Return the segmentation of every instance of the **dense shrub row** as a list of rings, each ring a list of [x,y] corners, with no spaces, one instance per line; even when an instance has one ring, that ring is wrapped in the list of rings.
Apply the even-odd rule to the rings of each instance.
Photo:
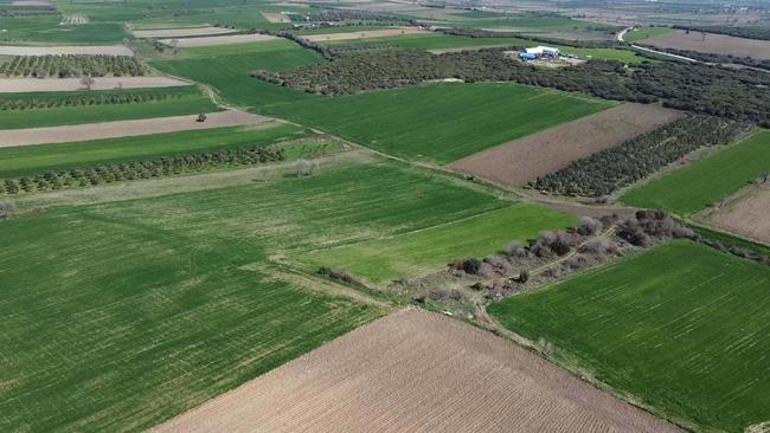
[[[529,185],[531,188],[570,196],[600,196],[609,194],[622,187],[643,179],[660,169],[699,148],[729,143],[747,130],[747,124],[709,116],[697,115],[677,120],[656,130],[631,139],[619,146],[602,151],[574,162],[565,168],[537,179]]]
[[[435,31],[449,35],[476,38],[519,38],[547,44],[564,45],[581,48],[619,48],[628,47],[627,43],[618,41],[614,39],[610,40],[584,40],[576,39],[570,40],[537,35],[526,34],[518,32],[503,32],[489,31],[481,29],[467,28],[440,28]]]
[[[686,50],[682,50],[670,48],[665,48],[666,52],[686,57],[713,64],[734,64],[766,69],[770,70],[770,60],[764,59],[759,59],[751,57],[746,57],[736,56],[729,54],[724,54],[706,53]],[[636,45],[645,46],[652,49],[660,49],[654,46],[640,43]]]
[[[6,179],[0,183],[0,193],[13,194],[24,192],[54,190],[66,188],[84,187],[127,180],[146,179],[202,170],[222,166],[241,166],[280,161],[286,158],[283,148],[276,150],[260,146],[256,147],[233,149],[180,156],[166,157],[157,159],[104,165],[90,168],[78,168],[56,171],[50,171],[33,176],[27,176],[16,179]]]
[[[11,96],[7,97],[0,97],[0,110],[19,110],[60,107],[70,107],[100,105],[108,105],[138,103],[182,98],[185,94],[177,93],[153,92],[129,92],[117,94],[101,94],[97,93],[86,95],[69,95],[57,96],[56,98],[36,97],[21,99],[16,99]]]
[[[593,60],[578,66],[561,68],[541,68],[520,62],[505,56],[502,49],[483,49],[435,55],[417,50],[396,50],[359,53],[340,57],[331,62],[304,66],[294,70],[278,74],[265,71],[254,71],[252,75],[263,80],[318,94],[335,95],[418,84],[426,80],[456,78],[470,82],[481,81],[510,81],[568,91],[581,92],[608,99],[648,103],[662,100],[666,106],[707,114],[755,122],[770,126],[770,75],[709,65],[672,62],[644,63],[632,69],[617,62]]]
[[[87,76],[98,77],[110,75],[115,76],[140,76],[145,74],[145,68],[138,60],[130,56],[94,55],[47,55],[43,56],[15,56],[5,63],[0,64],[0,76],[44,78],[50,77],[67,78]]]
[[[411,19],[406,17],[361,10],[327,9],[320,12],[309,15],[309,21],[330,22],[355,22],[356,24],[375,23],[383,25],[405,25],[411,23]]]
[[[720,34],[759,40],[770,40],[770,28],[764,27],[741,26],[741,27],[723,25],[705,26],[700,27],[680,26],[676,25],[672,28],[683,30]]]

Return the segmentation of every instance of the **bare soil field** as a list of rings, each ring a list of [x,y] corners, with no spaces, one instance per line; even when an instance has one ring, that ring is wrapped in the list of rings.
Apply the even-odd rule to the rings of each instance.
[[[268,22],[273,23],[290,23],[291,21],[288,17],[283,14],[279,13],[272,13],[262,12],[261,14]]]
[[[208,26],[206,27],[198,27],[176,28],[166,29],[144,30],[135,30],[132,32],[135,37],[140,38],[171,38],[182,37],[199,36],[216,35],[232,33],[237,30],[221,27]]]
[[[304,36],[305,39],[316,42],[334,41],[377,38],[402,35],[403,34],[408,34],[423,33],[428,31],[413,27],[397,27],[399,28],[377,30],[358,32],[337,33],[323,34],[317,34]]]
[[[731,198],[721,207],[709,208],[696,215],[695,219],[747,238],[770,245],[770,187],[753,185],[746,188]]]
[[[666,34],[646,39],[641,42],[645,45],[649,45],[663,49],[668,48],[726,55],[730,54],[737,57],[750,57],[758,59],[770,59],[770,42],[717,34],[694,32],[687,33],[681,29]]]
[[[75,14],[77,15],[71,15],[63,16],[61,24],[66,25],[81,25],[86,24],[90,22],[89,18],[84,15]]]
[[[234,110],[212,113],[208,112],[206,122],[196,122],[197,115],[192,115],[99,123],[65,126],[23,129],[0,130],[0,147],[7,147],[70,142],[165,133],[190,130],[195,130],[244,125],[266,125],[276,121],[273,119]]]
[[[521,186],[539,177],[565,167],[574,161],[602,150],[617,146],[632,138],[655,129],[683,116],[683,113],[654,105],[635,104],[627,103],[513,141],[464,158],[449,165],[452,169],[480,177],[501,185],[512,187]]]
[[[176,41],[176,47],[183,48],[187,48],[211,46],[236,44],[267,41],[278,39],[277,37],[254,33],[256,34],[244,34],[217,36],[201,37],[182,39],[161,39],[160,42],[169,46],[173,45],[172,41]]]
[[[419,310],[403,310],[364,326],[156,428],[154,432],[316,432],[364,432],[368,433],[413,432],[573,432],[680,432],[677,428],[615,398],[563,371],[515,344],[450,318]]]
[[[79,78],[46,79],[24,78],[15,79],[0,79],[0,93],[33,92],[72,91],[86,90]],[[90,90],[101,90],[147,88],[186,86],[192,83],[168,77],[152,76],[139,76],[135,77],[96,77]]]
[[[46,0],[15,0],[12,2],[12,6],[38,7],[44,7],[51,6],[50,2]]]
[[[56,55],[101,55],[124,56],[134,56],[134,51],[123,45],[112,45],[110,46],[0,46],[0,55],[15,56],[33,56]]]

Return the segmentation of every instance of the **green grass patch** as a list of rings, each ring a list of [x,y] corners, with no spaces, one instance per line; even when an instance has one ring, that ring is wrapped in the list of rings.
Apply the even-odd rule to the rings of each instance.
[[[614,103],[569,95],[564,93],[511,84],[444,84],[414,87],[330,98],[317,97],[292,104],[281,104],[265,107],[264,111],[337,134],[353,141],[387,153],[403,157],[447,163],[488,148],[611,107]]]
[[[383,283],[395,279],[419,276],[440,269],[452,260],[483,256],[500,251],[513,240],[524,241],[535,238],[540,231],[574,226],[575,217],[550,210],[537,205],[521,203],[507,206],[460,221],[423,230],[336,248],[314,251],[299,258],[314,267],[327,266],[337,269],[346,269],[354,275],[375,283]]]
[[[131,37],[125,31],[122,25],[117,23],[91,23],[80,25],[59,25],[61,17],[57,15],[41,15],[38,16],[0,17],[0,30],[5,29],[0,35],[0,42],[7,43],[17,43],[72,44],[106,44],[119,43],[125,38]]]
[[[0,224],[4,248],[0,252],[0,267],[3,271],[0,336],[5,355],[0,375],[0,431],[139,431],[200,404],[318,346],[381,313],[377,309],[303,289],[276,276],[267,258],[276,254],[291,257],[305,250],[404,233],[447,223],[500,208],[501,200],[458,185],[446,178],[389,162],[348,163],[325,167],[310,177],[277,177],[272,180],[186,193],[170,190],[163,196],[89,205],[49,207],[46,213],[25,216]],[[116,189],[105,189],[104,199],[113,199]]]
[[[258,129],[242,127],[219,128],[142,136],[57,144],[0,148],[0,178],[15,178],[34,175],[42,172],[91,167],[107,164],[160,158],[166,156],[172,156],[270,144],[280,139],[300,138],[311,133],[306,129],[287,124],[274,127]]]
[[[673,31],[673,29],[669,27],[643,27],[639,29],[629,32],[624,35],[624,41],[634,43],[632,42],[636,42],[653,37],[662,36],[669,33]]]
[[[244,107],[251,107],[274,103],[302,101],[311,98],[311,95],[251,78],[249,74],[254,70],[261,69],[276,71],[283,71],[322,60],[321,56],[290,41],[281,40],[252,44],[234,45],[227,47],[206,47],[184,50],[178,60],[160,60],[151,62],[153,66],[167,73],[188,78],[212,86],[227,100]]]
[[[544,339],[556,346],[556,357],[575,362],[600,380],[671,417],[693,422],[708,431],[715,430],[740,433],[749,425],[770,420],[770,364],[766,361],[770,346],[770,269],[687,241],[674,241],[600,269],[584,273],[536,292],[515,296],[488,308],[489,312],[506,327],[532,340]]]
[[[727,147],[710,156],[669,173],[630,190],[621,197],[621,201],[633,206],[664,209],[682,215],[691,215],[735,193],[751,181],[770,169],[770,131],[763,130],[740,142]]]
[[[170,94],[168,99],[129,104],[78,106],[60,107],[5,111],[0,112],[0,124],[3,129],[13,129],[58,126],[91,123],[184,115],[205,112],[222,111],[219,107],[215,104],[195,86],[186,86],[177,88],[157,89],[153,91]]]

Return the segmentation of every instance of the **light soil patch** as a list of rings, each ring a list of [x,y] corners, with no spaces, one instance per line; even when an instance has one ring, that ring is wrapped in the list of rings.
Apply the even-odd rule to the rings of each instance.
[[[511,187],[521,186],[539,177],[568,166],[572,162],[602,150],[617,146],[634,137],[653,130],[685,115],[681,112],[654,105],[634,104],[628,103],[555,127],[467,157],[451,164],[450,168],[486,179],[498,184]]]
[[[190,130],[196,130],[245,125],[264,126],[277,122],[273,119],[234,110],[213,113],[208,112],[206,122],[196,122],[197,115],[191,115],[110,122],[53,127],[22,129],[0,130],[0,147],[9,147],[82,141],[121,137],[148,135]]]
[[[291,19],[290,19],[285,15],[281,13],[271,13],[261,12],[262,15],[268,22],[273,23],[291,23]]]
[[[45,7],[52,6],[51,2],[44,0],[15,0],[12,2],[12,6],[35,7]]]
[[[211,46],[238,44],[256,42],[262,42],[275,40],[279,38],[273,36],[260,34],[245,34],[203,37],[180,39],[161,39],[160,42],[166,45],[173,46],[180,48],[187,48]]]
[[[340,33],[318,34],[304,36],[304,38],[310,41],[316,42],[337,41],[344,40],[367,39],[403,35],[421,33],[425,33],[428,31],[415,27],[396,27],[398,28],[355,32]]]
[[[84,15],[68,15],[63,17],[61,24],[64,25],[81,25],[89,23],[90,21],[88,17]]]
[[[15,56],[34,56],[57,55],[101,55],[124,56],[134,56],[134,51],[123,45],[111,45],[109,46],[0,46],[0,55]]]
[[[35,92],[74,91],[86,90],[79,78],[55,79],[44,79],[22,78],[20,79],[0,79],[0,93]],[[168,77],[139,76],[137,77],[100,77],[94,78],[94,82],[91,87],[91,90],[102,90],[148,88],[187,86],[192,84],[192,83]]]
[[[731,198],[721,206],[709,208],[696,215],[695,219],[747,238],[770,245],[770,187],[753,185],[746,188]]]
[[[232,29],[212,26],[208,26],[206,27],[199,27],[177,28],[166,29],[144,30],[135,30],[132,32],[135,37],[140,38],[171,38],[182,37],[199,36],[218,35],[232,33],[236,31]]]
[[[310,353],[213,400],[156,428],[154,432],[301,432],[482,432],[659,432],[676,432],[680,430],[585,383],[510,342],[452,319],[423,311],[403,310],[364,326]]]
[[[766,60],[770,59],[770,42],[763,40],[757,40],[737,37],[733,36],[692,31],[689,34],[682,30],[677,30],[666,34],[646,39],[642,41],[645,45],[650,45],[662,49],[675,49],[735,56],[736,57],[749,57]]]

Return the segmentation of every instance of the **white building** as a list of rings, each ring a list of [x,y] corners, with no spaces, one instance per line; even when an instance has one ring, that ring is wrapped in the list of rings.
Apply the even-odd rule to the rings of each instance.
[[[538,57],[543,56],[558,57],[560,54],[560,49],[546,46],[537,46],[530,48],[526,48],[525,52],[528,54],[532,54],[538,56]]]

